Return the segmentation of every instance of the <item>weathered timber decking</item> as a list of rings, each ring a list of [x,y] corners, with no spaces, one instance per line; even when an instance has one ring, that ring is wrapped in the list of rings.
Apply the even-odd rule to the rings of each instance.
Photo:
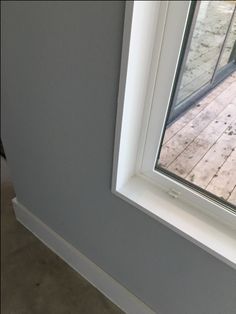
[[[159,162],[162,167],[218,196],[223,198],[236,206],[236,72],[229,77],[198,103],[189,110],[169,127],[166,130],[160,156]]]

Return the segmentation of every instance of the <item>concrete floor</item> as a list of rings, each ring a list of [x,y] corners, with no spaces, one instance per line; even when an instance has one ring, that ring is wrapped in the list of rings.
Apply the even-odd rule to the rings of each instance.
[[[19,223],[15,219],[11,201],[14,196],[14,190],[6,170],[5,162],[1,159],[1,264],[1,314],[75,314],[79,313],[88,314],[119,314],[124,313],[119,309],[89,283],[52,252],[33,235]]]

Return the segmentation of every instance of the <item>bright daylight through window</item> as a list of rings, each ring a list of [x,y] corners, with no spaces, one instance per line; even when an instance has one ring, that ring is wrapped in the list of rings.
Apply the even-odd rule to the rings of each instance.
[[[221,260],[236,268],[236,92],[236,1],[127,1],[125,18],[115,140],[112,189],[113,193],[145,213]]]
[[[236,202],[236,24],[235,1],[194,1],[189,12],[189,20],[187,24],[178,66],[171,96],[161,144],[158,155],[155,169],[159,172],[174,179],[235,210]]]

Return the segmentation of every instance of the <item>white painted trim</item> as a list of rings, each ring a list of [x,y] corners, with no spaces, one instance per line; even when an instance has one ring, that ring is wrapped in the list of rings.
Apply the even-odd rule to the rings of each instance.
[[[168,192],[170,188],[176,189],[176,182],[168,181],[168,187],[163,179],[158,187],[156,180],[151,175],[147,176],[143,168],[141,170],[142,159],[137,153],[143,154],[142,148],[148,140],[147,131],[150,120],[149,114],[152,109],[152,97],[157,81],[161,84],[162,79],[157,80],[155,76],[160,69],[161,60],[165,60],[165,53],[163,57],[162,47],[165,46],[172,56],[171,45],[165,41],[165,33],[176,34],[175,29],[178,24],[174,18],[177,11],[174,7],[179,6],[178,11],[182,17],[182,32],[178,32],[177,44],[180,40],[186,21],[189,1],[135,1],[132,9],[127,1],[127,6],[122,55],[120,81],[118,102],[114,154],[112,192],[176,232],[187,239],[234,268],[236,268],[236,230],[235,215],[227,211],[227,219],[223,210],[218,215],[218,219],[214,216],[216,212],[211,203],[207,203],[197,195],[189,193],[190,197],[186,196],[188,192],[185,187],[181,194],[182,199],[172,198]],[[154,117],[158,119],[153,122],[160,128],[163,124],[163,116],[160,121],[157,116],[164,115],[167,107],[163,106],[162,111],[155,112]],[[152,171],[156,152],[155,145],[149,147],[154,148],[152,161],[148,164]],[[163,88],[158,88],[162,95],[156,96],[156,100],[163,99],[163,92],[168,99],[169,91],[167,97]],[[171,28],[164,23],[167,18],[172,20]],[[169,74],[169,83],[172,84],[174,73]],[[162,75],[164,75],[165,69],[162,64]],[[146,94],[139,89],[146,89]],[[140,71],[136,69],[142,64]],[[145,58],[149,59],[142,63]],[[148,89],[147,84],[149,72]],[[154,132],[154,136],[159,133]],[[177,189],[181,189],[180,184]],[[156,42],[154,47],[153,42]]]
[[[232,229],[200,211],[193,206],[190,205],[172,197],[157,187],[156,185],[144,180],[138,176],[134,176],[120,190],[117,190],[115,194],[141,210],[156,220],[160,222],[183,237],[197,245],[204,250],[222,261],[236,270],[236,234],[234,229]]]
[[[155,68],[156,76],[154,89],[149,90],[149,103],[143,104],[144,107],[143,112],[148,112],[149,116],[148,122],[140,128],[146,136],[146,142],[140,143],[141,149],[140,148],[141,156],[137,157],[143,162],[139,165],[137,173],[142,175],[148,179],[150,178],[158,187],[166,191],[175,190],[181,200],[190,204],[194,204],[207,215],[210,215],[219,220],[219,222],[224,223],[232,228],[236,229],[236,215],[225,206],[194,189],[185,184],[181,183],[174,179],[155,170],[155,166],[161,138],[163,131],[173,85],[181,48],[189,12],[190,6],[189,1],[173,1],[168,6],[167,15],[165,9],[162,15],[166,14],[166,18],[162,24],[164,24],[163,37],[162,45],[159,53],[154,52],[153,65],[152,67]],[[138,111],[138,106],[132,110]],[[158,58],[158,65],[155,63]]]
[[[14,198],[12,201],[17,220],[22,224],[50,249],[60,257],[69,265],[109,299],[126,313],[131,314],[154,314],[154,312],[146,305],[123,286],[100,268],[79,251],[66,241],[59,235],[51,229],[38,218],[34,215]]]
[[[180,53],[190,5],[189,1],[180,1],[176,2],[174,1],[169,3],[167,10],[165,9],[162,15],[166,17],[159,23],[163,26],[161,47],[159,47],[158,58],[158,65],[156,61],[156,52],[154,52],[153,67],[155,70],[155,78],[154,87],[148,91],[150,102],[144,106],[148,106],[149,118],[147,124],[145,127],[146,141],[144,145],[142,157],[142,162],[140,166],[141,173],[150,173],[155,167],[156,160],[161,138],[168,109],[168,105],[170,98]]]
[[[113,187],[117,186],[121,187],[136,170],[136,161],[139,145],[140,126],[143,118],[143,105],[147,96],[146,92],[149,81],[151,66],[152,54],[155,41],[157,16],[159,12],[161,1],[134,1],[136,2],[127,1],[124,28],[120,79],[116,125],[115,148],[116,153],[114,156]],[[129,127],[130,123],[126,118],[132,116],[132,128]],[[116,171],[116,164],[121,169],[126,169],[126,171]],[[122,146],[122,150],[118,149]]]

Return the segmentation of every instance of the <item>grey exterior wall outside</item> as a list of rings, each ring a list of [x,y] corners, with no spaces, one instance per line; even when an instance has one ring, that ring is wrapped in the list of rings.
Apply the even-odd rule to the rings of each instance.
[[[2,6],[2,138],[12,175],[18,200],[44,222],[100,267],[156,311],[165,314],[236,314],[236,273],[233,269],[122,200],[111,193],[111,179],[116,112],[123,30],[125,3],[121,1],[33,1],[25,2],[3,1]]]

